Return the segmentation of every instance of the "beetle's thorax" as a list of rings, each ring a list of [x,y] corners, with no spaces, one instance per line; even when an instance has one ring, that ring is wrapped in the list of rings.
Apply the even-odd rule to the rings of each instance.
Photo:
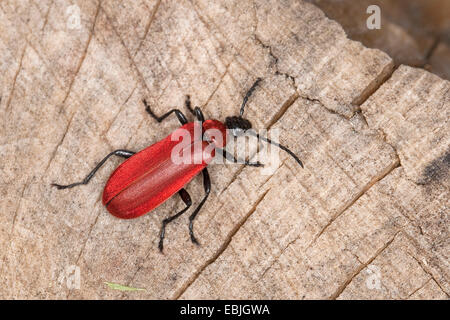
[[[227,140],[227,136],[226,127],[221,121],[215,120],[205,120],[202,127],[204,135],[204,139],[209,142],[213,143],[217,148],[222,148],[226,146]]]

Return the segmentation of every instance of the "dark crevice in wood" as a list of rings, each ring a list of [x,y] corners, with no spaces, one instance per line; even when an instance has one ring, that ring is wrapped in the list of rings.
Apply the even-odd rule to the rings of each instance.
[[[224,241],[222,245],[215,253],[212,258],[208,259],[195,273],[178,291],[174,294],[173,299],[179,299],[183,294],[195,281],[203,272],[207,267],[215,262],[227,248],[231,242],[234,236],[246,222],[250,217],[256,210],[258,206],[263,200],[270,190],[269,189],[263,193],[258,199],[252,207],[242,219],[235,226],[229,233]]]
[[[384,252],[395,239],[396,237],[400,232],[399,230],[388,242],[375,253],[373,257],[372,257],[365,263],[359,266],[345,282],[340,286],[338,288],[335,293],[331,295],[329,299],[332,300],[336,300],[348,286],[352,281],[358,274],[375,260],[378,256]]]

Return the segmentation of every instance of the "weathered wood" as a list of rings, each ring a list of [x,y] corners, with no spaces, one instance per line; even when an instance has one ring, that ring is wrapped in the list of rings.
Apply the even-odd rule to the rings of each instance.
[[[112,1],[79,1],[80,25],[75,28],[71,1],[0,2],[0,51],[2,124],[0,128],[0,225],[2,298],[277,298],[363,298],[367,297],[414,298],[448,298],[448,219],[448,174],[445,157],[448,146],[448,83],[423,71],[401,67],[381,88],[377,88],[392,74],[393,61],[385,54],[349,40],[340,26],[327,18],[316,6],[300,1],[126,1],[119,5]],[[164,255],[156,249],[161,221],[183,205],[173,198],[150,214],[136,220],[122,221],[110,216],[100,202],[103,183],[120,160],[111,160],[87,186],[61,191],[50,188],[50,183],[79,181],[106,154],[117,147],[138,150],[164,137],[178,125],[175,118],[160,125],[148,117],[140,100],[145,96],[158,114],[175,106],[182,107],[185,94],[191,94],[193,102],[203,108],[207,117],[222,119],[237,113],[244,93],[258,76],[265,79],[250,101],[246,113],[256,128],[280,129],[280,140],[301,156],[306,168],[302,169],[283,153],[282,162],[273,175],[262,175],[260,169],[231,165],[211,165],[212,193],[194,226],[202,247],[189,243],[186,215],[168,227]],[[373,264],[380,268],[382,291],[365,288],[365,270]],[[73,266],[80,269],[81,288],[67,286],[64,276]],[[147,289],[124,293],[107,287],[105,281]],[[187,187],[197,204],[203,194],[200,178]],[[398,110],[414,105],[412,121],[397,118]],[[423,146],[414,125],[422,125],[420,132],[431,145]],[[393,272],[391,254],[403,267]],[[415,78],[425,80],[413,87]]]
[[[354,146],[358,152],[346,156],[333,152],[334,163],[327,164],[322,161],[329,153],[321,153],[333,141],[343,143],[333,146],[332,150],[348,150],[346,143],[353,142],[350,122],[325,113],[328,121],[316,121],[321,118],[320,106],[314,114],[308,106],[293,105],[279,122],[281,126],[286,126],[299,117],[295,109],[309,112],[313,128],[301,125],[299,131],[310,136],[314,128],[329,128],[320,132],[329,140],[306,150],[314,150],[315,156],[306,160],[315,170],[314,178],[320,178],[319,172],[326,172],[330,182],[339,182],[333,193],[316,181],[307,179],[300,172],[293,181],[283,187],[289,189],[280,195],[289,199],[289,206],[277,201],[280,197],[279,187],[270,190],[216,261],[206,268],[184,294],[183,298],[268,298],[365,298],[404,299],[420,293],[429,294],[429,298],[448,297],[449,288],[448,249],[448,209],[450,196],[448,178],[448,156],[450,140],[448,121],[450,108],[449,82],[421,70],[401,66],[388,81],[361,106],[369,126],[381,132],[379,139],[366,137],[370,130],[357,134],[360,145]],[[365,180],[363,176],[354,177],[355,184],[339,175],[342,170],[351,174],[363,163],[365,174],[372,174],[367,166],[372,163],[376,166],[367,185],[357,185]],[[399,159],[387,152],[384,164],[374,162],[370,156],[373,151],[380,161],[389,143],[394,147]],[[331,208],[326,205],[333,196],[346,206],[327,218],[327,214],[340,207],[335,203]],[[271,178],[276,186],[287,180],[281,173]],[[360,191],[347,201],[352,186]],[[339,122],[342,131],[338,131],[333,123]],[[431,282],[428,292],[421,289]],[[359,163],[353,165],[354,157],[358,157]],[[325,198],[320,197],[321,192],[326,194]],[[393,169],[401,163],[402,168]],[[383,135],[387,143],[380,140]],[[369,283],[375,277],[375,284]]]
[[[450,83],[442,80],[438,77],[422,70],[403,66],[393,74],[392,78],[375,93],[361,107],[370,127],[375,128],[384,133],[387,142],[391,144],[398,152],[402,165],[409,178],[420,184],[425,184],[436,179],[444,178],[446,166],[448,165],[450,133],[449,123],[450,115]]]

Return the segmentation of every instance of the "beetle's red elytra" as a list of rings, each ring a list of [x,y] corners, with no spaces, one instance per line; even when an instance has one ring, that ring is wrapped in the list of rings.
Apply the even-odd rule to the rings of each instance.
[[[197,175],[202,172],[205,195],[197,207],[189,217],[189,231],[192,242],[198,244],[193,231],[193,221],[206,201],[211,189],[211,181],[208,173],[207,166],[217,153],[232,162],[257,167],[262,166],[260,162],[242,161],[238,160],[224,149],[227,142],[226,132],[227,128],[233,136],[241,136],[247,132],[261,140],[274,145],[287,152],[303,167],[302,162],[293,152],[284,146],[263,137],[251,130],[251,122],[242,117],[246,103],[261,80],[259,77],[244,97],[239,116],[226,117],[225,123],[217,120],[205,120],[202,111],[198,107],[192,109],[189,95],[186,97],[185,106],[196,118],[197,122],[188,122],[184,114],[179,109],[173,109],[160,117],[155,115],[145,100],[143,100],[147,112],[159,123],[174,112],[182,126],[165,138],[137,153],[129,150],[116,150],[107,155],[81,182],[74,183],[67,185],[51,184],[59,189],[65,189],[88,183],[102,165],[113,155],[119,156],[127,159],[113,171],[104,188],[102,202],[111,214],[122,219],[129,219],[136,218],[150,212],[176,193],[178,193],[186,206],[183,210],[163,220],[160,233],[159,248],[162,253],[166,225],[180,216],[188,210],[192,204],[191,195],[183,188]],[[173,162],[172,155],[180,142],[172,136],[180,136],[187,133],[191,144],[184,146],[182,152],[188,152],[192,159],[200,157],[200,161],[182,162]],[[212,130],[221,134],[221,139],[207,133]],[[196,131],[198,123],[201,127],[201,133],[197,138]]]
[[[111,214],[119,218],[128,219],[139,217],[157,207],[181,189],[206,167],[215,155],[214,148],[211,153],[204,152],[206,147],[212,143],[202,140],[201,155],[201,163],[197,164],[192,162],[187,164],[183,163],[175,164],[171,159],[172,150],[178,145],[179,141],[172,141],[172,136],[178,136],[177,131],[158,142],[137,153],[121,164],[111,175],[105,186],[103,194],[103,203]],[[196,149],[193,145],[195,141],[194,136],[194,121],[184,125],[176,130],[190,133],[192,144],[188,148],[192,158],[198,158],[194,153]],[[214,128],[225,133],[225,126],[217,120],[206,120],[203,124],[203,130]]]

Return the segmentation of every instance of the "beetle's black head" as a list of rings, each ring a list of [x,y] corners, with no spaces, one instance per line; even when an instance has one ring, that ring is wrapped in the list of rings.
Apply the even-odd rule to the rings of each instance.
[[[230,130],[233,136],[238,137],[238,136],[242,136],[247,130],[252,128],[252,123],[251,125],[250,121],[240,116],[229,116],[231,117],[226,117],[225,122],[226,128]]]

